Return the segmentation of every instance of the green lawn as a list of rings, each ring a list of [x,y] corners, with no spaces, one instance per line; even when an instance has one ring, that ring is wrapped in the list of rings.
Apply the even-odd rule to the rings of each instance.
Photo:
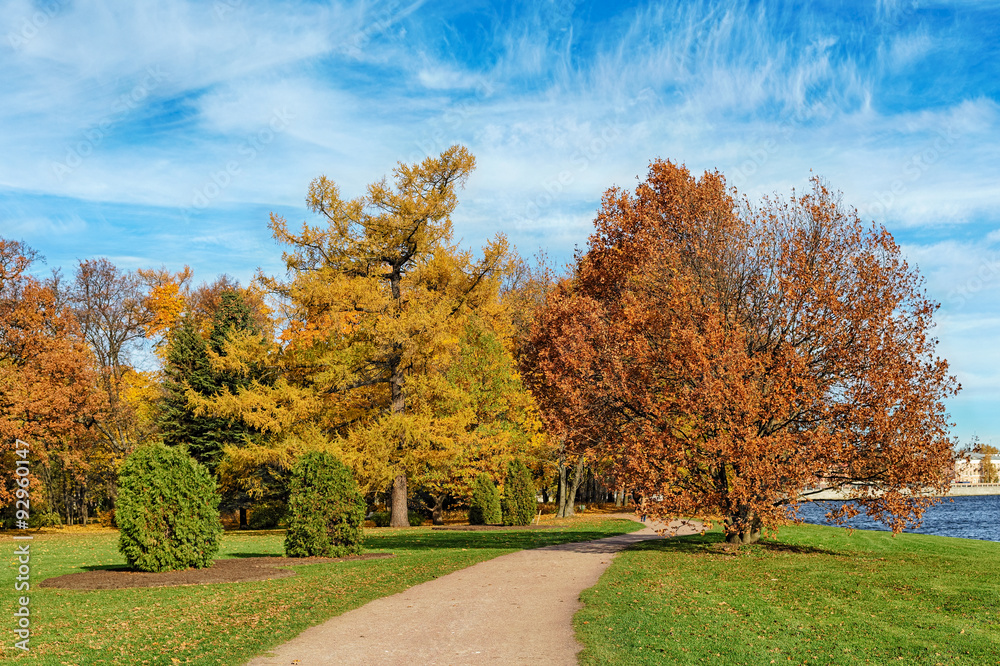
[[[736,555],[722,550],[720,532],[642,543],[619,555],[597,585],[584,593],[585,608],[573,618],[577,635],[586,647],[580,658],[583,664],[1000,664],[1000,543],[906,534],[894,538],[886,532],[856,531],[850,536],[841,528],[806,525],[782,528],[777,540],[742,548]]]
[[[29,654],[13,648],[15,599],[22,594],[13,591],[16,573],[15,544],[10,533],[0,536],[5,552],[0,596],[7,611],[0,625],[3,644],[0,659],[47,664],[239,664],[298,635],[302,630],[379,597],[399,592],[413,585],[515,550],[573,541],[589,540],[639,529],[634,521],[582,517],[550,530],[477,532],[433,531],[429,528],[366,530],[366,552],[389,551],[397,555],[390,559],[296,566],[294,577],[262,582],[105,591],[74,591],[31,587],[32,634]],[[115,532],[79,533],[57,531],[36,536],[31,545],[31,580],[36,584],[44,579],[89,568],[122,564]],[[221,557],[282,554],[282,531],[225,534]]]

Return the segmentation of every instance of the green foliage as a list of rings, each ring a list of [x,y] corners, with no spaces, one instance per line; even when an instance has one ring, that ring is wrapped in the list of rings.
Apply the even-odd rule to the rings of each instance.
[[[53,527],[62,525],[62,518],[56,511],[45,511],[43,512],[34,512],[30,514],[29,521],[29,526],[33,528]]]
[[[218,354],[222,353],[229,333],[233,331],[249,331],[258,332],[253,320],[251,308],[240,292],[232,290],[227,290],[220,295],[220,304],[213,314],[212,327],[209,337],[209,343],[213,351]]]
[[[376,527],[389,527],[391,516],[390,512],[375,512],[370,518],[374,523]],[[422,526],[426,520],[424,515],[416,511],[408,510],[408,519],[410,526]]]
[[[537,505],[536,494],[533,481],[529,470],[521,460],[516,459],[508,462],[502,507],[503,521],[504,525],[528,525],[535,518]]]
[[[360,553],[363,538],[362,525],[365,516],[366,504],[349,469],[330,453],[315,451],[304,454],[298,461],[291,472],[288,527],[285,543],[285,553],[290,557],[320,556],[337,557]]]
[[[193,567],[199,568],[210,566],[219,546],[222,530],[218,508],[220,499],[216,490],[216,483],[206,468],[191,458],[183,448],[168,447],[158,444],[137,449],[122,462],[118,482],[119,488],[115,516],[120,531],[119,550],[133,568],[143,571],[156,572]]]
[[[261,430],[245,419],[217,413],[206,407],[205,402],[235,395],[255,382],[267,383],[264,369],[257,363],[234,363],[227,356],[233,337],[246,336],[253,342],[262,340],[258,326],[254,323],[250,306],[241,291],[228,290],[221,294],[219,306],[214,311],[208,339],[204,338],[193,316],[186,316],[171,336],[167,350],[164,386],[166,390],[161,406],[160,427],[167,445],[185,444],[193,457],[206,466],[219,480],[223,499],[222,508],[227,511],[248,506],[251,500],[247,487],[266,488],[262,495],[272,502],[285,500],[284,485],[274,479],[274,471],[266,467],[250,470],[241,467],[242,477],[226,476],[227,449],[245,448],[261,441]]]
[[[163,437],[163,442],[169,446],[186,446],[192,456],[214,473],[221,456],[220,434],[226,432],[228,425],[227,420],[203,415],[196,416],[185,395],[189,388],[200,395],[213,395],[221,388],[208,358],[208,345],[199,332],[193,316],[184,318],[171,337],[167,348],[165,369],[164,396],[160,405],[159,427]]]
[[[481,474],[474,480],[469,513],[469,522],[474,525],[481,524],[500,524],[502,520],[500,497],[499,493],[492,479],[487,474]]]

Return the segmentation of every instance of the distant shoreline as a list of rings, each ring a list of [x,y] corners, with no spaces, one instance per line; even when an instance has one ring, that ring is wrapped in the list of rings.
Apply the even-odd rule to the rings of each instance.
[[[952,484],[949,492],[945,495],[939,495],[935,493],[928,495],[948,497],[1000,495],[1000,483],[985,484],[981,483],[965,483],[961,484]],[[805,495],[800,495],[798,499],[802,501],[837,500],[850,500],[849,492],[841,489],[829,489],[815,494]]]

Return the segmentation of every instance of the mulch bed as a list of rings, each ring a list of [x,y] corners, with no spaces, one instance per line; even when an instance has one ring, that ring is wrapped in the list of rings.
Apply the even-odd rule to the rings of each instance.
[[[454,526],[436,526],[431,529],[436,530],[471,531],[515,530],[550,529],[555,526],[549,525],[506,526],[498,525],[456,525]]]
[[[125,568],[105,569],[68,574],[43,580],[40,587],[80,590],[114,589],[190,585],[232,582],[247,582],[282,578],[295,575],[294,571],[278,567],[395,557],[390,553],[372,553],[338,558],[310,557],[297,558],[275,557],[253,557],[215,560],[212,567],[155,573],[133,571]]]

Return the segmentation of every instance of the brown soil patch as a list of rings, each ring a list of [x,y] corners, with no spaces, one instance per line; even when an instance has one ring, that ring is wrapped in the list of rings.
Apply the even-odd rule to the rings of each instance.
[[[390,553],[374,553],[337,558],[309,557],[302,558],[270,557],[255,557],[215,560],[211,567],[158,573],[138,572],[124,568],[104,569],[75,573],[47,579],[40,583],[40,587],[82,590],[113,589],[190,585],[233,582],[247,582],[282,578],[295,575],[294,571],[278,567],[395,557]]]

